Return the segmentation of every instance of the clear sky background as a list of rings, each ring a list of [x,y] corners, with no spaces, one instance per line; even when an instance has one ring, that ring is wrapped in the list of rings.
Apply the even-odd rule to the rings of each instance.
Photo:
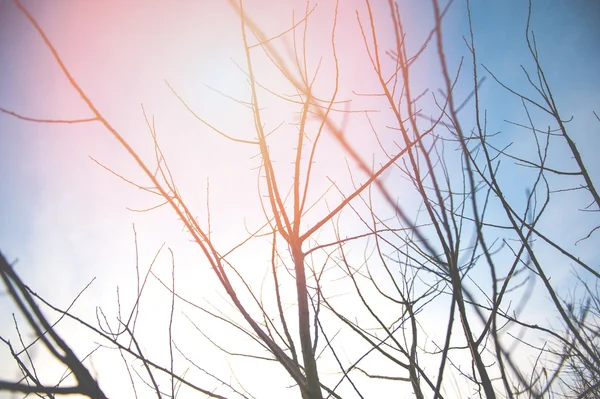
[[[250,98],[245,76],[235,63],[245,68],[239,18],[226,1],[22,1],[52,41],[72,75],[106,118],[147,160],[153,160],[153,147],[140,104],[155,122],[159,138],[184,197],[203,223],[206,219],[206,181],[210,179],[211,229],[216,244],[225,251],[263,221],[256,187],[258,162],[254,148],[226,141],[192,117],[164,83],[166,79],[200,116],[233,136],[249,140],[255,137],[251,113],[207,86],[244,101]],[[73,310],[94,323],[96,306],[102,306],[108,315],[116,315],[117,285],[123,302],[130,306],[135,290],[135,249],[132,225],[136,226],[140,268],[146,271],[162,242],[173,249],[181,274],[180,289],[198,302],[224,305],[223,294],[198,250],[187,239],[171,209],[165,207],[147,214],[130,211],[158,205],[158,199],[129,185],[97,165],[90,157],[143,186],[147,183],[132,160],[100,124],[37,124],[0,113],[0,249],[10,261],[18,259],[17,271],[34,290],[63,309],[92,278],[97,278]],[[600,125],[591,111],[600,112],[600,3],[596,1],[546,1],[534,0],[532,22],[541,58],[564,118],[574,117],[569,129],[595,179],[599,175]],[[38,34],[11,1],[0,0],[0,107],[34,118],[77,119],[93,116],[65,78]],[[532,66],[525,43],[526,1],[480,1],[471,2],[478,59],[508,84],[530,94],[519,65]],[[365,56],[354,10],[364,13],[364,2],[340,0],[340,17],[337,37],[343,86],[339,99],[353,99],[352,110],[374,105],[367,100],[352,97],[352,90],[368,92],[375,81]],[[491,130],[503,130],[506,142],[513,141],[517,150],[525,132],[502,121],[525,122],[522,105],[488,76],[481,89]],[[313,69],[321,53],[326,55],[318,89],[326,96],[332,85],[328,80],[332,2],[324,1],[318,5],[310,24],[309,57]],[[290,28],[293,8],[297,18],[304,12],[304,1],[247,0],[246,10],[269,35]],[[469,69],[471,64],[462,36],[468,33],[465,2],[456,0],[444,22],[449,65],[455,68],[463,55]],[[327,186],[327,176],[346,188],[350,187],[343,153],[333,140],[325,139],[312,194],[315,199]],[[400,1],[410,45],[418,43],[430,32],[432,11],[428,1]],[[582,238],[599,219],[591,214],[562,212],[559,205],[545,228],[555,235]],[[101,384],[110,397],[122,397],[126,376],[113,372],[110,357],[99,354],[94,360]],[[273,138],[273,150],[284,184],[291,181],[288,168],[295,144],[290,126]],[[431,52],[414,70],[414,87],[438,89],[441,85],[438,63]],[[365,161],[378,151],[374,142],[360,131],[369,129],[364,119],[355,118],[347,131],[352,141],[364,151]],[[59,330],[83,353],[93,347],[93,337],[76,325],[65,321]],[[267,130],[297,117],[268,97],[265,101]],[[226,373],[228,365],[208,343],[195,343],[186,349]],[[249,269],[268,262],[270,254],[257,245],[253,260],[242,259],[248,278],[260,284],[264,274]],[[0,299],[0,334],[16,340],[11,314],[14,310],[3,295]],[[166,331],[155,331],[149,318],[146,344],[160,356],[165,354]],[[578,245],[580,253],[595,266],[599,264],[598,235]],[[276,89],[289,90],[271,68],[259,61],[258,76]],[[161,314],[169,308],[157,295],[148,296],[145,311]],[[571,270],[568,264],[560,264],[551,272],[569,289]],[[514,182],[513,198],[523,198],[527,182],[522,175],[508,175]],[[5,350],[0,353],[0,376],[17,373]],[[250,373],[240,378],[261,397],[262,382]],[[163,253],[156,272],[168,277],[171,260]],[[373,0],[376,18],[387,21],[387,5]],[[583,207],[590,201],[583,192],[563,200]],[[465,127],[472,126],[473,110],[467,106],[462,115]],[[538,312],[546,297],[542,296],[530,302],[530,312]],[[382,46],[392,47],[393,37],[380,34]],[[278,398],[285,386],[278,386],[266,393]],[[469,93],[468,69],[462,91]],[[212,329],[223,340],[230,332]],[[373,118],[385,124],[385,115]],[[162,289],[154,282],[150,289]],[[406,205],[415,199],[404,198]]]

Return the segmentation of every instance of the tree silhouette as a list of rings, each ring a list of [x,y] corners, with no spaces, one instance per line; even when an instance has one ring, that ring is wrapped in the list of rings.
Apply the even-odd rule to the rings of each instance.
[[[95,319],[56,306],[27,287],[2,255],[0,269],[8,293],[36,335],[28,345],[19,329],[22,351],[3,338],[23,376],[17,381],[0,380],[0,390],[49,396],[77,393],[93,398],[106,397],[85,359],[79,358],[55,329],[59,321],[69,318],[92,333],[122,359],[136,397],[151,392],[160,398],[197,393],[215,398],[255,397],[236,376],[248,366],[260,370],[261,384],[289,388],[289,393],[306,399],[400,395],[441,398],[463,395],[471,397],[592,397],[597,394],[600,365],[598,314],[597,267],[575,244],[596,240],[600,197],[594,185],[594,170],[588,169],[551,90],[530,23],[532,3],[524,33],[532,67],[522,69],[529,87],[512,88],[492,69],[478,63],[477,40],[469,1],[465,10],[470,29],[464,40],[467,57],[457,61],[449,55],[445,17],[453,5],[431,0],[432,25],[417,47],[412,44],[401,7],[391,1],[384,5],[367,0],[355,15],[361,50],[340,45],[341,3],[329,9],[329,36],[312,42],[311,22],[321,10],[307,3],[303,15],[282,32],[267,33],[240,1],[229,1],[238,16],[245,58],[239,67],[248,84],[247,98],[230,98],[253,121],[246,132],[231,133],[220,129],[198,111],[172,81],[165,82],[175,98],[216,138],[243,148],[256,159],[257,197],[257,213],[244,238],[229,247],[212,234],[210,186],[207,180],[205,222],[181,187],[153,118],[143,111],[153,147],[153,157],[144,157],[107,118],[73,76],[35,17],[17,0],[13,1],[47,46],[68,81],[94,116],[75,120],[42,119],[0,108],[5,114],[34,123],[100,123],[142,171],[142,182],[95,161],[118,179],[159,199],[147,212],[168,206],[210,268],[224,298],[223,304],[203,303],[193,290],[181,289],[175,251],[161,247],[156,256],[169,257],[170,275],[153,270],[154,259],[145,276],[140,275],[135,235],[137,286],[130,310],[120,303],[116,317],[98,309]],[[489,125],[483,82],[503,88],[523,108],[523,115],[508,124],[528,138],[516,141]],[[179,328],[190,329],[216,347],[224,358],[247,362],[227,375],[211,367],[211,361],[195,357],[174,338]],[[576,213],[582,196],[595,225],[575,242],[547,231],[556,211]],[[67,370],[74,385],[39,380],[30,352],[33,345],[43,345]],[[553,274],[551,261],[571,266],[582,280],[585,292],[564,300]],[[168,330],[167,356],[156,355],[138,320],[144,312],[155,313],[154,326]],[[159,283],[163,302],[171,304],[165,315],[141,306],[151,283]],[[358,54],[371,68],[371,75],[348,78],[344,71],[349,61],[347,51]],[[439,71],[439,87],[420,88],[418,69],[435,61]],[[545,298],[545,320],[526,310],[528,301]],[[223,325],[245,345],[215,335],[212,325]],[[275,101],[290,112],[275,122],[269,106]],[[327,51],[320,60],[311,59],[311,45]],[[54,324],[39,309],[43,307],[61,318]],[[245,200],[251,193],[231,193]],[[282,374],[270,375],[274,363]]]

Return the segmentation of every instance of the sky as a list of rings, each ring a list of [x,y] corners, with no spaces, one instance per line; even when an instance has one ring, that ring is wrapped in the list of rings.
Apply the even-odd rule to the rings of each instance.
[[[145,159],[152,163],[155,151],[143,112],[155,125],[159,141],[186,202],[205,226],[210,208],[210,230],[215,243],[224,252],[265,222],[257,189],[259,159],[255,147],[227,141],[194,117],[171,91],[167,82],[202,119],[232,136],[246,140],[255,139],[252,116],[244,106],[225,96],[247,101],[250,97],[238,15],[225,1],[22,1],[47,35],[76,81],[106,118]],[[192,245],[172,210],[165,207],[149,212],[136,212],[160,204],[159,199],[123,181],[98,164],[141,185],[149,185],[139,168],[100,123],[62,124],[33,123],[0,112],[0,250],[15,266],[24,281],[49,301],[64,309],[91,280],[95,280],[72,310],[95,324],[98,306],[115,320],[118,293],[123,308],[132,307],[136,288],[136,242],[140,270],[145,273],[162,244],[174,251],[180,293],[196,301],[235,315],[198,249]],[[532,23],[541,59],[564,119],[575,117],[569,126],[592,175],[597,179],[600,166],[596,152],[600,145],[599,124],[592,111],[600,112],[599,42],[600,38],[600,5],[590,1],[533,1]],[[10,0],[0,0],[0,108],[30,117],[45,119],[81,119],[93,116],[59,68],[36,31]],[[519,65],[532,67],[525,41],[526,1],[472,1],[471,8],[478,60],[505,83],[531,94]],[[353,110],[382,108],[377,100],[352,94],[370,92],[376,81],[365,54],[355,9],[366,23],[364,1],[340,1],[336,41],[340,57],[340,99],[353,99],[346,106]],[[230,364],[237,365],[243,385],[260,397],[277,397],[286,391],[285,384],[266,388],[248,359],[227,359],[182,318],[177,338],[188,352],[228,376]],[[286,122],[272,137],[272,152],[283,188],[290,185],[297,113],[274,96],[263,95],[266,131]],[[522,104],[503,89],[481,68],[486,78],[480,93],[488,111],[489,129],[504,131],[501,140],[512,141],[516,152],[528,148],[525,133],[504,120],[524,121]],[[307,60],[313,72],[323,54],[322,69],[314,86],[325,98],[333,91],[330,35],[334,2],[323,0],[309,19]],[[168,338],[165,327],[152,322],[168,314],[170,303],[165,301],[165,291],[156,280],[150,279],[139,328],[148,351],[165,360]],[[587,205],[584,192],[559,198],[543,228],[553,237],[564,237],[572,244],[599,222],[594,214],[567,211],[562,205]],[[309,198],[315,201],[333,180],[344,193],[352,188],[343,151],[326,133],[317,160]],[[470,60],[462,37],[469,32],[464,1],[455,0],[444,22],[446,54],[452,71],[466,57],[458,92],[468,96]],[[247,12],[270,36],[286,30],[304,14],[304,1],[247,0],[243,3]],[[430,2],[400,1],[400,6],[410,51],[430,33],[432,14]],[[93,367],[109,398],[129,388],[126,374],[114,366],[114,351],[100,350],[92,357]],[[382,155],[362,114],[345,119],[336,113],[334,121],[347,127],[347,136],[369,163]],[[251,285],[260,287],[270,255],[268,240],[232,255]],[[435,52],[429,50],[413,70],[413,91],[442,87]],[[75,323],[63,321],[58,328],[80,353],[91,351],[97,339]],[[194,319],[203,321],[212,336],[241,349],[253,344],[202,314],[192,313]],[[264,57],[256,55],[256,77],[280,93],[294,93]],[[381,48],[392,48],[395,39],[385,31],[389,24],[387,3],[372,1]],[[509,167],[502,178],[515,184],[506,193],[516,201],[523,201],[529,178]],[[0,296],[0,335],[17,340],[7,295]],[[577,246],[578,253],[596,267],[600,261],[597,235]],[[566,293],[574,282],[569,264],[562,263],[550,271]],[[155,265],[157,275],[170,279],[171,258],[164,248]],[[14,365],[4,349],[0,354],[0,376],[16,375]],[[547,299],[543,294],[532,299],[527,310],[544,320],[550,317],[539,311]],[[347,215],[341,222],[349,233],[362,231],[357,219]],[[473,125],[473,111],[468,107],[460,114],[465,126]],[[398,195],[408,210],[418,206],[416,197]],[[292,42],[289,33],[277,44],[286,52]],[[51,381],[63,370],[48,366],[45,371]],[[378,126],[386,126],[386,113],[372,115]],[[307,220],[315,220],[327,210],[319,205]],[[556,154],[558,164],[571,165],[559,148]],[[267,365],[264,370],[283,377],[283,371]],[[52,364],[45,354],[38,353],[40,364]],[[365,179],[350,162],[357,179]],[[340,199],[331,193],[331,204]],[[395,174],[383,178],[393,182]]]

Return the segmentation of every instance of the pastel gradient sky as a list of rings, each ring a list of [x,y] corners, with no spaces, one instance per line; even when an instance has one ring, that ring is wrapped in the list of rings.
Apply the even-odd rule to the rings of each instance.
[[[229,248],[264,221],[257,192],[256,148],[229,142],[196,120],[169,89],[166,79],[196,113],[232,136],[252,141],[255,135],[252,116],[246,109],[210,88],[242,100],[250,98],[245,69],[239,18],[227,1],[98,0],[62,1],[23,0],[24,4],[47,34],[76,81],[115,127],[147,161],[154,158],[151,138],[142,111],[155,120],[158,137],[180,189],[200,221],[206,221],[207,178],[210,182],[211,230],[218,247]],[[158,205],[156,198],[120,180],[94,162],[90,157],[135,182],[147,184],[138,167],[100,123],[70,124],[30,123],[0,112],[0,249],[10,261],[18,258],[17,271],[33,289],[63,309],[92,278],[97,279],[73,308],[77,314],[93,316],[97,305],[113,316],[116,312],[117,285],[124,304],[135,295],[135,253],[133,223],[136,229],[140,268],[146,270],[162,243],[173,249],[181,271],[180,288],[200,302],[226,306],[214,277],[197,249],[191,245],[171,209],[164,207],[149,213],[131,212]],[[600,2],[594,1],[535,0],[532,22],[542,59],[564,116],[577,115],[570,127],[593,176],[600,175],[600,125],[591,112],[600,112]],[[29,117],[53,119],[79,119],[93,116],[70,85],[36,31],[10,0],[0,0],[0,107]],[[489,67],[499,78],[516,87],[525,87],[519,64],[530,65],[525,42],[526,0],[471,2],[479,61]],[[369,92],[375,78],[366,59],[354,11],[364,12],[364,1],[341,0],[336,43],[340,54],[342,89],[339,98],[352,98],[352,91]],[[322,1],[311,18],[308,58],[313,70],[323,54],[323,72],[316,86],[325,97],[331,90],[330,30],[333,1]],[[246,0],[246,11],[270,35],[290,28],[294,9],[297,20],[306,7],[304,1]],[[506,131],[507,139],[518,141],[520,132],[502,121],[520,119],[523,106],[488,77],[481,92],[489,112],[489,123]],[[328,187],[328,178],[350,188],[343,152],[332,139],[325,138],[311,197],[315,199]],[[456,0],[445,21],[449,65],[456,66],[462,56],[468,56],[462,37],[469,31],[464,2]],[[431,28],[431,5],[426,1],[399,1],[410,43],[419,43]],[[272,141],[282,180],[289,185],[294,129],[286,125]],[[117,394],[129,384],[122,371],[112,373],[110,357],[99,354],[93,361],[109,397],[130,397]],[[432,53],[414,72],[414,86],[440,88],[439,66]],[[267,129],[298,119],[272,97],[264,99]],[[364,151],[366,161],[378,150],[375,143],[356,132],[369,129],[365,120],[356,118],[349,131],[353,143]],[[59,327],[83,353],[93,348],[93,337],[72,323],[64,322]],[[214,360],[214,368],[227,372],[228,364],[205,341],[187,348],[190,353]],[[258,77],[277,90],[290,92],[272,66],[257,60]],[[561,212],[557,210],[553,233],[580,236],[598,221],[579,213],[567,217],[580,219],[581,231],[561,231]],[[15,339],[10,303],[0,296],[0,334]],[[0,375],[13,375],[16,371],[6,353],[0,352]],[[597,239],[582,243],[584,253],[599,264]],[[147,322],[149,342],[166,342],[165,331],[153,331],[151,317]],[[146,308],[162,314],[170,306],[150,295]],[[243,259],[248,269],[269,260],[259,245],[254,260]],[[263,390],[253,371],[241,377],[249,389]],[[156,273],[167,276],[170,271],[170,259],[163,254]],[[387,2],[374,1],[376,18],[387,16]],[[514,197],[522,196],[524,188],[519,176],[508,176],[515,181]],[[358,99],[350,105],[354,109],[369,108],[376,103]],[[280,397],[283,387],[274,387],[259,397]],[[568,283],[569,270],[566,266],[555,275]],[[380,36],[382,48],[393,42],[393,37]],[[250,278],[259,284],[265,274],[258,272]],[[471,127],[473,118],[466,110],[464,124]],[[216,330],[212,333],[225,337],[231,332]],[[48,375],[62,374],[48,366]],[[544,301],[531,303],[533,312]],[[276,376],[283,371],[266,368]],[[162,290],[155,282],[149,290]]]

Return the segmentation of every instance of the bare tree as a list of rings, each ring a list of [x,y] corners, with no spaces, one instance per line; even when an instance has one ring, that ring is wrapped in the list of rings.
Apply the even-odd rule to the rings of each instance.
[[[247,358],[259,367],[276,363],[285,373],[285,382],[303,399],[381,396],[382,392],[408,392],[418,398],[463,395],[471,397],[591,397],[598,392],[600,369],[598,334],[598,270],[572,243],[546,231],[555,209],[566,205],[561,196],[590,199],[587,211],[597,212],[600,206],[593,170],[588,170],[556,102],[542,65],[529,17],[524,31],[533,69],[522,68],[531,88],[515,90],[477,60],[477,41],[468,0],[465,6],[470,29],[464,40],[467,56],[456,63],[448,56],[444,21],[453,4],[431,0],[432,26],[416,48],[410,45],[401,7],[389,0],[384,13],[369,0],[355,13],[363,58],[371,67],[369,92],[358,92],[342,74],[344,64],[337,34],[341,3],[331,9],[327,52],[319,62],[309,58],[311,20],[318,11],[307,2],[303,15],[284,32],[266,32],[240,1],[229,1],[238,14],[245,59],[241,70],[248,82],[249,97],[230,99],[252,117],[251,136],[222,131],[199,113],[178,89],[178,82],[166,82],[171,92],[205,129],[256,156],[258,203],[263,219],[233,246],[224,248],[212,234],[208,181],[206,221],[202,222],[179,187],[152,117],[143,112],[154,149],[154,159],[145,160],[101,112],[75,79],[33,15],[17,0],[13,3],[28,18],[93,117],[76,120],[44,120],[1,108],[2,112],[27,121],[46,123],[101,123],[142,170],[145,181],[139,183],[101,164],[117,177],[159,199],[149,212],[164,205],[172,210],[210,268],[233,311],[193,299],[190,292],[177,288],[175,252],[161,248],[169,257],[170,275],[160,274],[150,266],[145,276],[138,275],[135,303],[128,312],[120,306],[116,318],[99,311],[94,322],[75,315],[70,309],[59,309],[24,285],[3,256],[1,271],[6,287],[38,338],[76,378],[75,387],[51,386],[40,381],[25,361],[32,342],[19,352],[4,338],[23,374],[21,381],[0,381],[0,389],[43,395],[78,393],[94,398],[106,397],[90,373],[39,310],[39,302],[62,317],[75,320],[120,354],[135,396],[144,384],[159,397],[177,397],[181,387],[212,397],[254,397],[238,379],[218,374],[180,347],[173,336],[177,324],[186,324],[230,358]],[[142,341],[143,332],[136,327],[147,283],[158,281],[170,306],[165,322],[168,333],[168,363],[155,360]],[[509,92],[523,107],[523,115],[508,123],[529,136],[516,147],[487,123],[486,101],[480,87],[486,78]],[[548,259],[572,266],[583,282],[586,294],[565,300],[552,277]],[[223,342],[187,312],[193,311],[253,342],[241,351],[231,342]],[[414,77],[419,67],[434,60],[439,67],[440,87],[420,88]],[[279,100],[290,113],[293,124],[272,124],[266,103]],[[545,322],[526,311],[527,302],[534,296],[548,297]],[[257,282],[247,268],[258,247],[262,252],[264,278]],[[322,164],[339,161],[347,164],[347,180],[332,179]],[[286,84],[290,94],[270,87],[272,70]],[[519,174],[526,196],[514,196],[514,175]],[[325,140],[333,140],[343,156],[325,151]],[[288,159],[273,149],[279,145],[294,150]],[[593,241],[600,224],[579,239]],[[266,62],[272,69],[266,75],[256,67]],[[552,155],[568,153],[566,164]],[[266,376],[264,384],[278,384]],[[350,99],[361,105],[352,109]]]

